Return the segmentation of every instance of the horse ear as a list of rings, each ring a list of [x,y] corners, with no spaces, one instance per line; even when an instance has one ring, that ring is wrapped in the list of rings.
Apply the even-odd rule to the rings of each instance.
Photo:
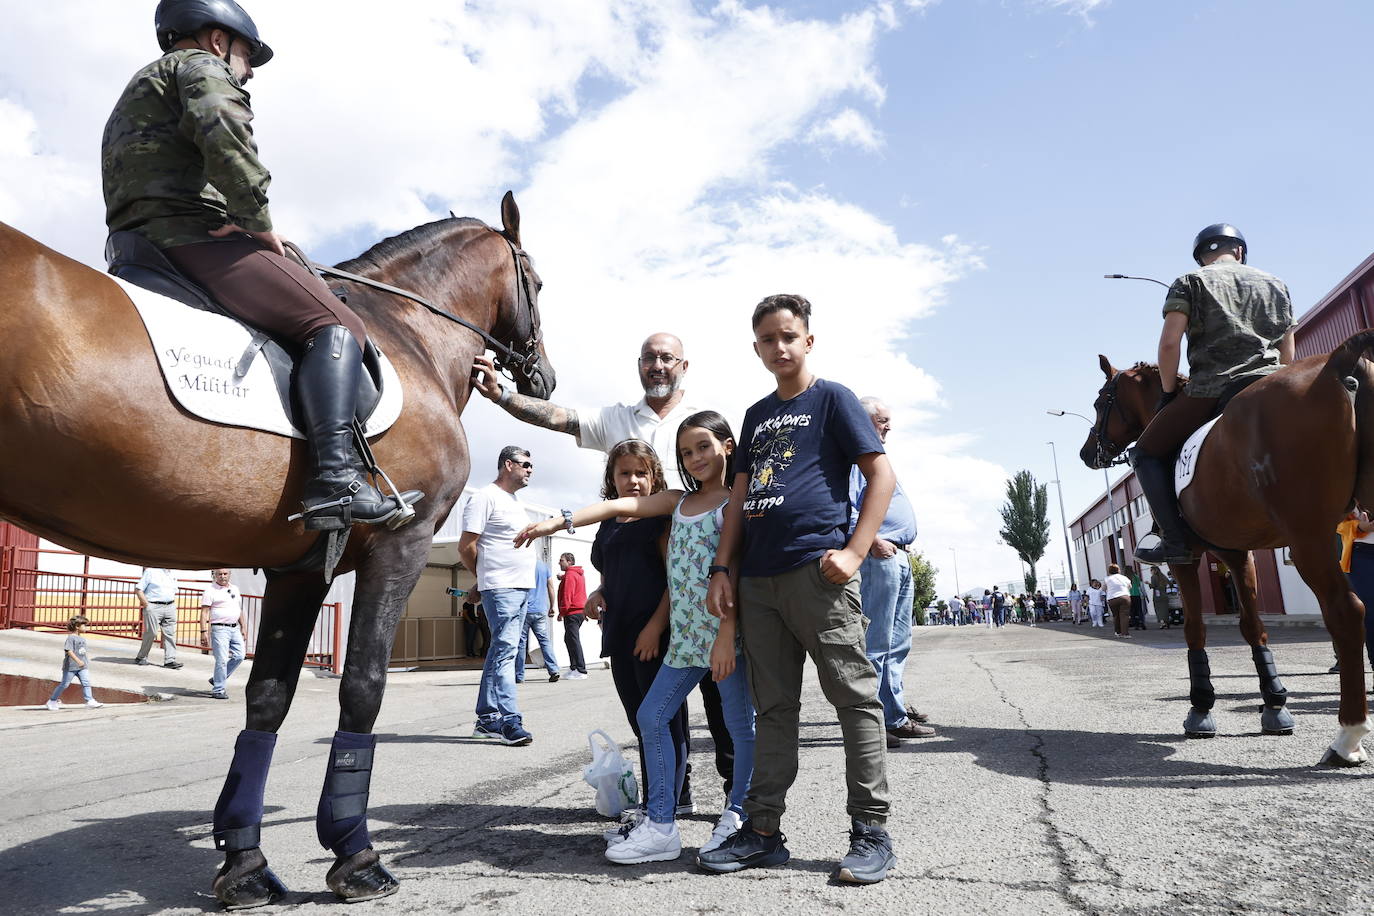
[[[1111,365],[1107,357],[1104,355],[1099,354],[1100,367],[1109,381],[1118,372]]]
[[[520,234],[520,215],[512,192],[508,190],[503,197],[501,203],[501,212],[503,228],[503,235],[517,247],[521,247]]]

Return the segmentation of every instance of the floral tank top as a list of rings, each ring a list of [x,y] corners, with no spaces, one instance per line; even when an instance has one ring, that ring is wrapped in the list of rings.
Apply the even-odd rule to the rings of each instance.
[[[719,621],[706,610],[707,572],[714,559],[719,541],[724,504],[697,516],[683,515],[681,499],[673,513],[667,553],[668,587],[670,601],[669,644],[663,663],[675,668],[709,668],[711,650],[719,629]]]

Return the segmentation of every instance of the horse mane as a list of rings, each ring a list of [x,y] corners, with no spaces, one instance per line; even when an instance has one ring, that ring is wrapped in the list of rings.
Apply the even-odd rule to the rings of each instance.
[[[491,228],[481,220],[470,217],[451,217],[420,225],[378,242],[356,257],[336,265],[339,269],[355,273],[366,273],[369,268],[380,269],[399,259],[413,254],[434,242],[441,241],[457,230],[476,227]]]
[[[1159,375],[1159,368],[1157,364],[1145,361],[1139,361],[1131,367],[1131,371],[1148,370],[1152,371]],[[1188,377],[1178,372],[1177,377],[1180,381],[1187,383]]]

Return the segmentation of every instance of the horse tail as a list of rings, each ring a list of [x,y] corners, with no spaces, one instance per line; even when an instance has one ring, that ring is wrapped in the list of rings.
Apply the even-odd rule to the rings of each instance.
[[[1328,356],[1323,370],[1332,374],[1339,380],[1352,375],[1359,361],[1369,349],[1374,348],[1374,329],[1366,329],[1351,336]]]

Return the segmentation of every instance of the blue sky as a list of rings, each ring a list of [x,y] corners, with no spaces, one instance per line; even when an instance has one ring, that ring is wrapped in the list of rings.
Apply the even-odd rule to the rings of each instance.
[[[691,4],[688,0],[412,1],[379,16],[366,0],[247,3],[279,54],[250,84],[278,227],[326,261],[347,258],[375,240],[454,210],[496,222],[499,193],[513,187],[524,211],[526,241],[545,279],[544,318],[561,383],[555,401],[583,407],[636,398],[632,358],[648,332],[673,329],[688,342],[692,399],[737,417],[770,383],[748,351],[747,309],[764,293],[802,291],[816,302],[816,370],[893,405],[892,456],[921,518],[921,546],[942,568],[957,547],[962,587],[1017,576],[1015,556],[995,543],[1004,480],[1020,468],[1050,479],[1049,439],[1057,442],[1070,517],[1098,496],[1102,478],[1076,461],[1084,425],[1044,414],[1048,407],[1087,413],[1100,380],[1099,351],[1121,364],[1153,358],[1162,289],[1101,278],[1112,271],[1170,279],[1188,269],[1191,238],[1202,225],[1228,219],[1248,234],[1255,264],[1287,280],[1300,314],[1368,255],[1366,36],[1374,33],[1374,6],[1352,2],[1174,2],[1170,0],[948,0],[926,3]],[[43,5],[0,0],[11,34],[0,78],[0,218],[86,263],[97,264],[102,233],[97,152],[103,119],[126,78],[153,55],[150,0],[63,0]],[[582,502],[594,492],[599,460],[562,438],[522,427],[482,401],[464,416],[483,483],[487,453],[515,440],[542,458],[531,496],[554,506]],[[1058,567],[1058,529],[1047,552]]]

